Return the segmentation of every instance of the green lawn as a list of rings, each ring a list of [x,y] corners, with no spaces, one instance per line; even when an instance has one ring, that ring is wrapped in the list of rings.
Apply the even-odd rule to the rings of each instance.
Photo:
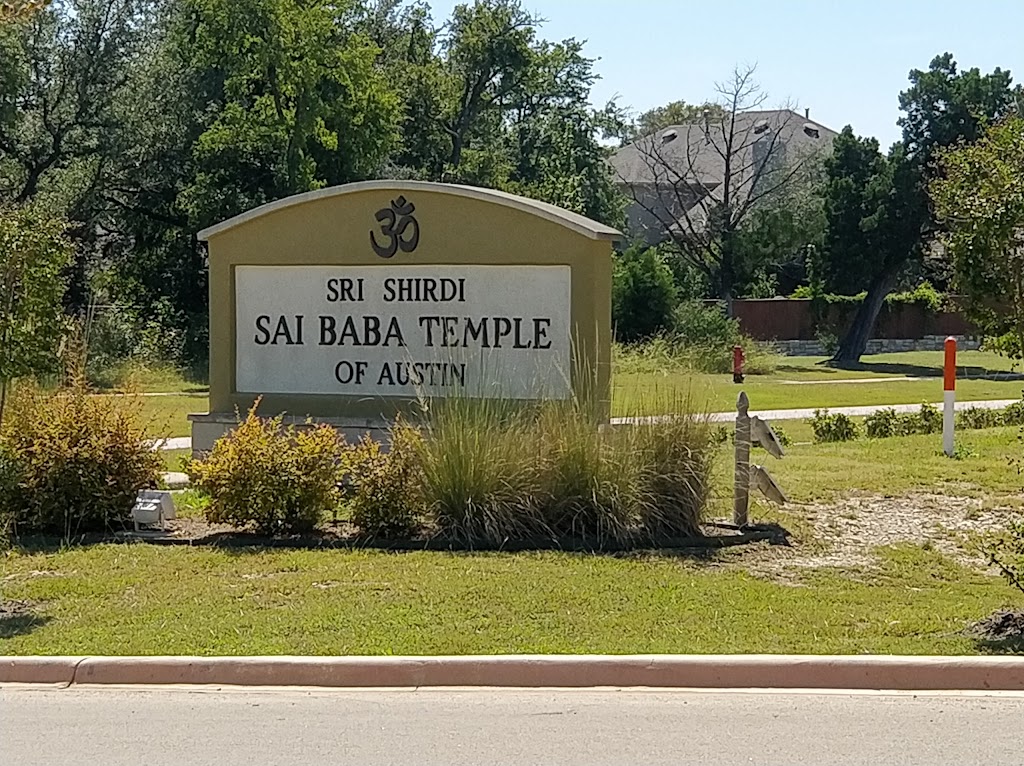
[[[906,546],[882,551],[880,571],[857,577],[848,572],[810,574],[800,588],[669,556],[614,557],[549,553],[470,555],[325,551],[274,552],[155,547],[140,545],[79,548],[48,554],[15,554],[0,560],[0,579],[5,597],[45,604],[37,621],[0,622],[0,654],[355,654],[578,653],[961,653],[976,650],[973,641],[959,633],[968,623],[1014,601],[1014,593],[998,579],[963,569],[932,552]]]
[[[662,410],[664,402],[686,394],[710,411],[729,411],[734,409],[738,392],[745,389],[754,408],[759,410],[896,404],[941,401],[943,396],[942,373],[942,352],[909,352],[864,357],[862,368],[857,370],[840,370],[824,366],[824,357],[786,357],[773,375],[748,376],[742,386],[733,383],[730,375],[714,375],[671,371],[618,374],[614,376],[613,408],[616,415],[655,414]],[[1014,370],[1010,361],[994,354],[982,352],[963,352],[957,357],[961,365],[957,387],[960,401],[1021,398],[1024,381],[1004,378]],[[835,383],[851,379],[877,379],[876,383]],[[923,380],[895,380],[901,377],[927,377]],[[802,385],[793,385],[786,382],[818,381]]]
[[[861,438],[857,441],[831,444],[797,444],[790,447],[784,459],[778,460],[759,450],[755,450],[756,459],[770,470],[794,500],[801,502],[830,499],[853,492],[873,492],[891,496],[922,489],[966,495],[1019,493],[1024,486],[1024,479],[1007,459],[1008,455],[1024,453],[1017,441],[1019,428],[1005,427],[959,433],[956,439],[965,451],[963,459],[950,459],[943,454],[940,434],[880,439]],[[719,483],[722,487],[730,487],[724,474]],[[729,461],[722,460],[719,467],[725,472]]]
[[[764,575],[764,568],[788,554],[827,551],[831,541],[816,534],[805,504],[859,492],[898,497],[913,490],[994,498],[1002,508],[1022,505],[1024,480],[1006,460],[1018,451],[1015,428],[963,433],[967,457],[955,461],[940,455],[937,435],[826,445],[795,445],[781,462],[758,453],[796,503],[780,511],[756,502],[752,517],[782,522],[794,535],[794,549],[753,546],[704,557],[651,553],[633,555],[388,553],[371,551],[280,551],[124,545],[14,552],[0,558],[0,596],[35,604],[35,618],[0,618],[0,654],[416,654],[536,652],[643,653],[647,652],[962,653],[981,649],[962,629],[995,610],[1024,603],[1024,597],[994,576],[953,562],[925,543],[876,548],[877,568],[807,569],[780,578]],[[717,465],[715,515],[728,514],[730,447],[723,444]]]
[[[687,399],[696,407],[714,411],[734,410],[737,392],[745,390],[757,410],[934,402],[942,400],[941,352],[910,352],[866,357],[862,370],[836,370],[822,365],[823,357],[787,357],[773,376],[749,376],[742,386],[735,385],[729,375],[711,375],[675,371],[616,374],[613,380],[613,415],[664,414]],[[144,397],[143,407],[153,432],[168,436],[188,436],[190,432],[187,413],[208,411],[207,394],[185,379],[160,369],[150,378],[139,376],[139,390],[151,392],[162,390],[173,395]],[[964,352],[960,355],[961,375],[976,376],[958,381],[958,397],[961,401],[1020,398],[1024,381],[986,379],[1010,373],[1012,366],[1007,359],[985,352]],[[829,385],[830,381],[877,377],[878,383]],[[908,376],[931,376],[922,381],[895,381],[893,377]],[[784,381],[809,381],[822,381],[809,385],[789,385]]]
[[[191,413],[204,413],[208,411],[208,396],[204,394],[178,394],[166,396],[148,396],[141,398],[142,414],[148,423],[150,432],[156,435],[171,437],[188,436],[192,433],[186,416]]]

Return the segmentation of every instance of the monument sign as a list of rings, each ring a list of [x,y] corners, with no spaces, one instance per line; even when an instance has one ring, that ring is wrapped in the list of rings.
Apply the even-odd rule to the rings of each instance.
[[[210,413],[193,416],[193,449],[202,452],[236,423],[236,410],[245,411],[261,396],[260,413],[329,422],[349,432],[383,429],[398,412],[412,412],[423,400],[455,396],[522,400],[565,399],[578,394],[597,398],[597,411],[607,414],[609,398],[611,247],[619,232],[555,206],[490,190],[430,183],[380,181],[324,189],[270,203],[199,233],[210,249]]]

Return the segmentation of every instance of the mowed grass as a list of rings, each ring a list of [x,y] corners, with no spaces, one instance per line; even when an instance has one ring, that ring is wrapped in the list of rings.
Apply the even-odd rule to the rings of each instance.
[[[668,392],[686,392],[710,411],[734,411],[738,391],[746,391],[754,409],[759,410],[879,405],[941,401],[943,395],[942,372],[943,352],[908,352],[863,357],[863,363],[857,370],[841,370],[825,366],[823,357],[785,357],[773,375],[750,375],[742,385],[733,384],[731,375],[713,375],[672,370],[658,372],[616,373],[614,377],[613,408],[616,415],[652,414]],[[957,391],[960,401],[1021,398],[1024,381],[1013,377],[1020,372],[1020,364],[991,353],[972,351],[959,354]],[[874,379],[872,383],[843,383],[838,381]],[[918,377],[922,380],[902,380],[906,377]]]
[[[132,544],[14,552],[0,558],[0,596],[35,604],[35,619],[0,619],[0,654],[398,654],[569,653],[844,653],[958,654],[984,650],[963,631],[973,622],[998,609],[1020,606],[1024,598],[992,574],[958,565],[936,551],[912,544],[878,549],[878,569],[807,570],[783,583],[743,572],[745,559],[763,563],[782,549],[761,546],[702,556],[649,552],[626,556],[559,554],[390,553],[375,551],[294,551],[155,546]],[[766,463],[796,503],[780,511],[756,503],[752,517],[782,521],[796,536],[797,545],[826,546],[828,541],[809,539],[803,504],[859,491],[897,496],[917,489],[960,496],[984,494],[1024,499],[1024,480],[1006,460],[1018,450],[1015,428],[963,433],[966,458],[954,461],[941,455],[936,435],[822,445],[797,444],[781,462],[755,450],[755,461]],[[730,445],[720,447],[715,512],[729,513]]]
[[[0,622],[0,654],[211,654],[416,655],[511,653],[855,653],[955,654],[977,650],[962,631],[970,622],[1014,602],[1014,593],[997,579],[964,569],[930,551],[909,547],[883,550],[880,570],[856,577],[847,572],[810,574],[800,587],[758,579],[734,570],[717,571],[683,558],[650,555],[628,558],[550,553],[472,555],[325,551],[265,552],[153,546],[134,544],[71,549],[57,553],[17,553],[0,560],[3,596],[39,604],[36,621]]]
[[[730,375],[713,375],[676,370],[636,373],[616,372],[613,377],[613,416],[665,414],[665,402],[689,401],[708,411],[732,411],[740,389],[747,392],[754,410],[788,409],[937,402],[942,400],[942,352],[910,352],[865,357],[860,370],[839,370],[825,366],[820,357],[786,357],[773,375],[748,377],[742,386],[733,383]],[[163,436],[189,436],[188,413],[208,412],[208,397],[204,386],[170,370],[159,368],[152,370],[134,370],[130,379],[135,390],[143,393],[143,414],[151,424],[151,432]],[[1020,370],[1010,360],[988,352],[961,352],[959,362],[958,398],[962,401],[1021,398],[1024,381],[1006,378]],[[876,383],[830,383],[852,379],[877,379]],[[894,379],[906,376],[919,376],[927,379],[910,381]],[[792,385],[792,381],[818,381],[804,385]]]
[[[1001,608],[1020,607],[1024,598],[991,573],[961,566],[934,550],[912,545],[878,549],[878,569],[809,570],[783,582],[744,572],[744,561],[764,561],[780,549],[761,546],[702,557],[652,552],[633,555],[388,553],[375,551],[296,551],[154,546],[135,544],[14,552],[0,557],[0,598],[29,601],[36,616],[0,619],[0,654],[332,654],[635,653],[841,653],[960,654],[983,650],[963,631],[973,622]],[[829,501],[855,492],[899,496],[919,490],[950,495],[1024,499],[1024,480],[1007,459],[1021,450],[1014,427],[959,433],[963,460],[944,457],[939,434],[815,446],[805,421],[781,423],[795,443],[782,461],[755,450],[753,459],[767,466],[795,503],[780,511],[755,502],[752,518],[778,520],[795,533],[797,545],[823,546],[807,522],[805,504]],[[147,397],[144,404],[158,414],[181,414],[179,435],[188,432],[184,414],[205,410],[203,396]],[[731,443],[719,448],[712,514],[728,517],[731,486]],[[785,375],[829,375],[814,369],[780,372],[767,382],[749,377],[746,387],[756,407],[815,406],[804,402],[763,404],[755,398],[753,383],[766,383],[764,389],[805,392],[818,386],[781,386]],[[916,400],[904,393],[915,383],[890,383],[890,404]],[[836,395],[863,385],[827,386],[828,405],[839,406]],[[990,398],[1015,398],[1022,384],[1012,383],[1016,390]],[[732,401],[738,388],[728,381],[723,386]],[[175,468],[178,454],[165,456],[168,467]]]
[[[861,438],[855,441],[824,444],[798,442],[788,447],[784,458],[777,459],[758,449],[753,450],[752,460],[767,467],[791,499],[799,503],[830,500],[853,493],[870,493],[893,496],[919,491],[965,496],[1021,494],[1024,489],[1024,479],[1008,458],[1013,455],[1024,457],[1024,450],[1017,441],[1020,429],[1013,427],[958,432],[956,438],[961,454],[960,459],[952,459],[943,454],[941,434],[875,439]],[[731,493],[732,484],[730,456],[733,448],[731,443],[723,446],[716,470],[715,485],[721,494]],[[792,439],[811,438],[810,427],[801,421],[786,421],[782,424]]]

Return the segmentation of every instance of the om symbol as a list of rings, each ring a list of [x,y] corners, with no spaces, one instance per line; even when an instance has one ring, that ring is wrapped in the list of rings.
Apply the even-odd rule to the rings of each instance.
[[[420,233],[418,222],[413,215],[415,207],[411,202],[407,202],[404,196],[400,196],[395,200],[391,201],[391,208],[384,208],[376,212],[375,218],[381,224],[380,231],[387,240],[387,244],[383,246],[379,244],[373,231],[370,232],[371,245],[377,256],[384,258],[391,258],[400,250],[405,253],[412,253],[418,245]],[[411,231],[407,237],[407,232],[411,226]]]

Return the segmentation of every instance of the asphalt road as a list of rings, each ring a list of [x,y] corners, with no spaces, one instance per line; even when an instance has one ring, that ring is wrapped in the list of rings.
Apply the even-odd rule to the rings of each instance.
[[[948,766],[1020,764],[1024,761],[1024,697],[888,696],[831,694],[610,691],[281,691],[271,690],[207,691],[82,689],[42,691],[0,686],[0,764],[26,766],[317,766],[321,764],[363,766],[481,766],[493,764],[528,766],[620,764],[624,766],[770,764],[830,765],[865,764]]]

